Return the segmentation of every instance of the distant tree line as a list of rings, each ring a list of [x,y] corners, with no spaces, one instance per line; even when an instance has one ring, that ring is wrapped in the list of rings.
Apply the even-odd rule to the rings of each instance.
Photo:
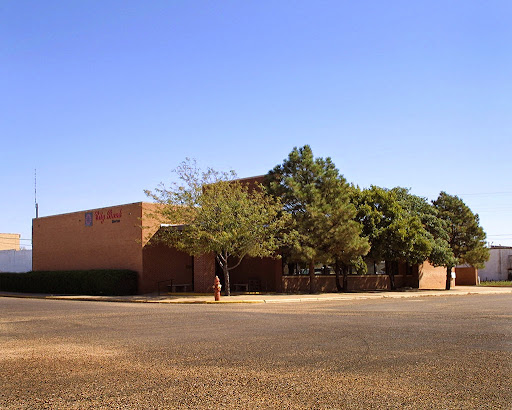
[[[284,257],[289,261],[307,264],[312,280],[318,263],[334,266],[338,291],[347,290],[347,273],[352,270],[366,274],[367,268],[364,258],[371,260],[413,264],[420,264],[428,260],[433,266],[446,266],[446,289],[450,289],[451,271],[454,266],[466,263],[479,268],[489,257],[485,233],[479,223],[479,217],[456,196],[441,192],[435,201],[411,194],[409,189],[398,187],[390,189],[373,186],[363,189],[347,182],[329,158],[314,157],[310,146],[306,145],[300,148],[294,148],[283,162],[267,173],[263,184],[248,184],[236,179],[235,173],[220,173],[210,169],[203,172],[190,160],[183,162],[176,171],[180,181],[168,188],[163,185],[145,193],[162,206],[152,215],[161,222],[170,225],[154,238],[193,255],[213,252],[225,278],[225,293],[230,294],[229,272],[238,266],[245,257]],[[391,288],[395,288],[394,271],[389,269]]]

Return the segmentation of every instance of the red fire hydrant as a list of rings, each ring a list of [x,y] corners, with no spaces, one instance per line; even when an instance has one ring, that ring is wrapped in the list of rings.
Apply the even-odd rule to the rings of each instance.
[[[216,276],[214,280],[214,285],[213,285],[215,301],[220,301],[220,296],[222,284],[221,286],[218,276]]]

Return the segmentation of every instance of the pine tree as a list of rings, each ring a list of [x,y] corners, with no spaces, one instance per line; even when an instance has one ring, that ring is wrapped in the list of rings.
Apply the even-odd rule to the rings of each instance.
[[[320,262],[324,263],[333,262],[339,259],[347,261],[355,259],[369,250],[366,240],[360,237],[361,226],[353,219],[356,213],[354,205],[350,201],[350,188],[345,179],[336,168],[330,158],[314,158],[311,148],[307,145],[301,148],[294,148],[286,160],[268,173],[266,183],[270,193],[281,199],[284,211],[292,217],[285,235],[285,241],[288,245],[287,252],[290,259],[297,262],[305,262],[309,265],[310,285],[310,293],[315,292],[315,263]]]

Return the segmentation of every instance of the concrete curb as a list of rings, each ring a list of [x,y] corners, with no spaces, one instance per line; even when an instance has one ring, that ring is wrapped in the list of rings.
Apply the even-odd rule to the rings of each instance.
[[[111,297],[66,296],[48,295],[13,294],[6,294],[0,293],[0,298],[4,297],[7,298],[35,299],[40,300],[58,300],[71,301],[104,302],[116,303],[165,304],[225,304],[244,303],[248,304],[261,303],[265,303],[265,300],[229,300],[225,301],[189,300],[173,300],[165,299],[161,300],[149,299],[131,299]]]
[[[21,298],[52,300],[60,300],[104,302],[131,303],[168,304],[244,304],[273,303],[297,303],[327,301],[343,301],[377,299],[402,299],[439,296],[463,296],[479,294],[512,294],[512,288],[485,288],[485,290],[481,289],[459,290],[445,291],[439,290],[406,292],[374,293],[354,293],[331,296],[322,296],[298,297],[295,295],[276,297],[264,297],[253,299],[225,300],[217,301],[212,300],[188,299],[196,296],[184,296],[177,300],[169,299],[157,299],[157,297],[114,297],[67,295],[50,295],[34,294],[12,293],[4,293],[0,292],[0,297]]]

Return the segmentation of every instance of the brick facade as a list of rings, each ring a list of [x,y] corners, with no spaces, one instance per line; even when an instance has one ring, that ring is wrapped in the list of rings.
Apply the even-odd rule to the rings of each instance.
[[[418,277],[419,281],[418,286],[419,289],[445,289],[446,285],[446,267],[435,267],[426,261],[422,264],[419,267]],[[451,278],[451,286],[455,286],[455,279]]]
[[[129,269],[138,272],[138,293],[150,293],[165,288],[172,280],[174,284],[188,284],[196,293],[211,293],[215,272],[222,278],[213,253],[194,257],[162,244],[154,244],[148,241],[160,228],[160,224],[150,215],[158,205],[140,202],[33,219],[33,245],[32,260],[33,270]],[[238,267],[230,271],[230,283],[251,291],[288,292],[309,292],[309,276],[283,276],[282,260],[269,258],[245,258]],[[409,286],[424,289],[445,289],[445,268],[435,268],[426,262],[407,274],[405,266],[400,265],[394,280],[397,287]],[[348,290],[377,289],[389,289],[389,279],[387,275],[353,275],[348,278]],[[318,292],[336,292],[335,275],[316,275],[314,286]]]
[[[455,269],[456,275],[455,284],[462,286],[471,286],[478,285],[478,270],[473,267],[456,267]]]
[[[38,218],[33,220],[33,270],[69,270],[92,269],[129,269],[142,273],[142,232],[141,228],[142,202],[111,207]]]
[[[212,287],[215,275],[215,256],[212,254],[205,254],[198,256],[194,257],[194,291],[198,293],[213,293]]]
[[[193,269],[194,262],[191,256],[160,244],[149,244],[148,241],[159,228],[159,223],[148,216],[158,205],[140,202],[33,219],[33,245],[32,260],[33,270],[78,270],[101,269],[129,269],[138,272],[138,293],[148,293],[157,291],[161,281],[165,287],[172,280],[176,283],[192,285],[194,280]]]

